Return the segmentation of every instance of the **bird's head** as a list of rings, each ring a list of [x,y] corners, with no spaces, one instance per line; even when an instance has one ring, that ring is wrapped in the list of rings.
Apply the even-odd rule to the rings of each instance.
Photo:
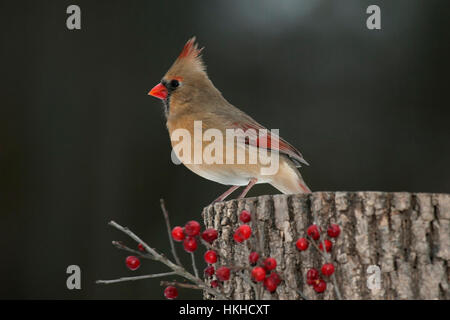
[[[195,41],[195,37],[188,40],[177,59],[158,84],[152,88],[148,94],[162,100],[165,106],[166,116],[171,112],[177,112],[193,106],[192,102],[198,103],[200,98],[206,96],[216,90],[207,76],[204,63],[200,54],[203,48],[199,49]]]

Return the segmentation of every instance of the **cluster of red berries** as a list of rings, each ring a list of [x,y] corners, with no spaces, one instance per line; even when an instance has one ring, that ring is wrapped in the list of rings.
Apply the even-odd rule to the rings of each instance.
[[[250,237],[252,233],[252,229],[251,228],[247,223],[251,221],[251,214],[247,210],[243,210],[240,215],[240,221],[244,223],[245,224],[240,225],[235,231],[233,235],[234,240],[239,243],[240,243],[250,238]]]
[[[279,275],[274,271],[277,265],[276,259],[269,257],[265,258],[260,264],[261,265],[257,265],[259,258],[259,254],[256,252],[251,252],[249,256],[249,261],[251,265],[255,265],[252,270],[251,274],[254,281],[263,283],[264,288],[270,292],[274,292],[277,288],[280,283],[281,283],[281,279]]]
[[[277,267],[277,262],[274,258],[268,257],[261,261],[258,253],[254,251],[249,254],[249,262],[253,267],[251,273],[251,277],[253,281],[258,282],[262,282],[264,287],[270,292],[274,292],[278,286],[281,282],[281,277],[273,270]],[[239,219],[243,224],[238,227],[235,231],[233,237],[236,242],[240,243],[250,238],[252,231],[251,227],[247,223],[251,221],[251,214],[247,210],[243,210],[240,214]],[[259,260],[261,265],[257,265]]]
[[[198,239],[200,235],[201,225],[196,221],[192,220],[187,222],[184,227],[177,226],[172,229],[171,234],[174,240],[179,242],[183,241],[183,246],[186,252],[194,252],[198,247]],[[218,238],[218,234],[217,230],[211,228],[204,230],[201,234],[202,239],[209,243],[211,243]]]
[[[200,235],[201,228],[198,222],[194,220],[187,222],[183,228],[179,226],[173,228],[171,234],[173,239],[180,242],[183,241],[183,246],[186,252],[193,252],[198,248],[199,236],[207,243],[211,244],[218,238],[218,231],[212,228],[204,230]],[[229,280],[230,276],[230,269],[224,266],[220,267],[216,270],[212,264],[216,263],[218,259],[217,252],[210,249],[205,252],[204,257],[205,262],[209,265],[204,269],[205,276],[210,277],[215,275],[217,280],[213,280],[210,284],[214,288],[219,286],[221,282]],[[169,299],[174,299],[168,297],[173,295],[165,292],[165,296]],[[170,292],[174,292],[172,288]]]
[[[262,282],[264,287],[270,292],[274,292],[281,282],[281,278],[274,270],[278,264],[274,258],[269,257],[262,260],[257,252],[251,252],[249,255],[249,264],[254,267],[251,271],[251,277],[254,282]],[[243,224],[238,227],[233,234],[233,238],[236,242],[241,243],[244,241],[249,239],[252,233],[252,229],[247,223],[251,221],[251,214],[247,210],[243,210],[240,215],[239,218]],[[212,278],[215,274],[215,278],[209,283],[213,288],[217,287],[230,278],[230,268],[223,266],[215,270],[213,266],[209,265],[204,271],[206,277]],[[217,258],[215,253],[212,249],[205,253],[205,261],[211,264],[216,262]],[[257,265],[259,260],[261,265]]]
[[[307,277],[307,284],[312,286],[317,293],[321,293],[325,291],[327,286],[326,282],[321,278],[318,269],[312,268],[307,271],[306,279]],[[321,232],[317,226],[314,224],[309,226],[307,230],[307,235],[314,241],[319,241]],[[335,269],[334,265],[331,263],[326,263],[322,265],[321,270],[322,275],[328,277],[334,273]],[[320,251],[324,251],[329,252],[332,250],[333,244],[329,239],[324,239],[319,242],[318,247]],[[340,233],[340,228],[337,224],[332,224],[327,228],[327,233],[330,238],[337,238]],[[308,249],[309,245],[308,239],[303,237],[298,239],[296,243],[296,246],[299,251],[304,251]]]
[[[218,231],[212,228],[204,230],[201,234],[201,225],[196,221],[192,220],[187,222],[184,227],[178,226],[174,227],[171,231],[172,239],[178,242],[183,242],[183,246],[186,251],[191,253],[197,250],[200,238],[211,245],[218,237]],[[249,264],[253,267],[251,270],[251,277],[254,282],[262,283],[265,289],[273,293],[281,282],[281,277],[274,271],[278,263],[273,257],[261,258],[258,252],[253,251],[249,255]],[[205,252],[204,259],[208,265],[204,271],[205,277],[212,278],[210,282],[211,287],[215,288],[222,285],[224,281],[230,280],[231,269],[227,266],[223,266],[216,268],[212,265],[218,262],[217,251],[210,249]],[[252,234],[252,229],[248,224],[251,220],[251,215],[249,211],[243,210],[240,214],[239,218],[242,223],[234,232],[233,238],[237,243],[241,243],[250,238]],[[129,269],[134,271],[140,267],[140,259],[132,255],[126,258],[126,264]],[[164,296],[168,299],[174,299],[178,297],[178,291],[176,287],[172,286],[167,286],[164,291]],[[145,247],[139,243],[138,250],[145,252]]]

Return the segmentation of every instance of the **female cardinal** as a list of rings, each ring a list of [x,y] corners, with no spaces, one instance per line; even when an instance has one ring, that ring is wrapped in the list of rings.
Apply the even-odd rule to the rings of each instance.
[[[231,129],[240,132],[236,135],[238,142],[230,147],[231,152],[214,149],[214,153],[220,161],[195,161],[181,160],[185,166],[195,173],[207,179],[232,187],[214,201],[222,201],[240,186],[246,186],[238,198],[243,198],[255,183],[269,183],[285,194],[310,192],[297,168],[302,163],[307,164],[300,152],[284,140],[266,129],[245,113],[227,102],[208,77],[200,54],[203,49],[198,49],[194,36],[185,45],[177,59],[159,83],[148,94],[158,98],[163,101],[169,131],[173,148],[177,145],[173,136],[180,132],[187,133],[194,137],[192,143],[188,144],[190,149],[182,152],[191,151],[195,158],[195,152],[206,152],[208,147],[204,145],[204,137],[195,134],[195,123],[201,122],[201,129],[215,129],[215,132],[223,135],[215,135],[216,142],[220,142],[217,146],[229,145],[225,138]],[[273,155],[278,155],[278,170],[269,174],[262,172]],[[246,158],[257,155],[258,162],[236,162],[234,158],[235,152],[242,152]],[[239,136],[246,137],[239,140]],[[200,145],[200,149],[194,147]]]

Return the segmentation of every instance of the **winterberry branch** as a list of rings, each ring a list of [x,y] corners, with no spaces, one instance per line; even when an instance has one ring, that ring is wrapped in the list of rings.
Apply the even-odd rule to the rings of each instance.
[[[193,289],[198,290],[204,290],[204,288],[197,285],[186,283],[182,283],[174,281],[161,281],[160,284],[162,286],[177,286],[183,288]]]
[[[244,269],[241,274],[242,279],[250,285],[253,289],[255,293],[255,300],[260,300],[260,292],[258,286],[252,281],[251,281],[250,277],[246,274]]]
[[[297,293],[304,299],[302,300],[309,300],[303,292],[299,289],[297,289]]]
[[[336,294],[338,300],[342,300],[342,295],[341,297],[340,291],[338,287],[336,278],[334,272],[331,277],[331,279],[332,279]]]
[[[161,209],[163,213],[165,219],[168,235],[172,253],[176,263],[179,265],[181,265],[181,263],[176,251],[176,249],[171,235],[171,231],[172,229],[170,224],[169,215],[165,205],[164,199],[160,199],[160,203]]]
[[[125,262],[129,270],[137,270],[140,265],[139,257],[149,259],[163,263],[173,271],[157,274],[121,278],[110,280],[98,280],[97,283],[106,284],[160,277],[171,275],[179,275],[192,283],[185,283],[162,281],[161,284],[168,284],[164,292],[166,299],[174,299],[179,295],[175,286],[203,290],[219,299],[228,299],[224,292],[223,282],[230,280],[230,271],[238,273],[244,281],[248,283],[255,292],[255,299],[260,300],[264,288],[273,293],[282,280],[274,270],[277,264],[276,259],[269,257],[261,259],[257,251],[252,251],[249,256],[249,265],[239,266],[234,265],[232,261],[218,252],[213,243],[218,237],[218,232],[213,228],[206,229],[200,235],[201,225],[195,220],[188,221],[184,227],[177,226],[171,229],[168,213],[163,200],[161,199],[161,207],[165,220],[173,257],[179,263],[174,263],[163,254],[156,251],[129,229],[113,221],[109,221],[110,225],[127,235],[138,243],[139,251],[130,248],[118,241],[113,241],[113,245],[119,249],[135,254],[127,257]],[[251,214],[244,209],[238,218],[243,222],[235,231],[233,237],[236,243],[241,243],[250,238],[252,234],[252,228],[247,223],[251,221]],[[210,283],[200,279],[194,255],[199,241],[209,249],[204,255],[205,262],[209,265],[204,272],[209,278],[216,277]],[[192,274],[182,266],[176,252],[174,241],[182,241],[185,251],[191,254],[192,265]],[[260,253],[263,252],[264,235],[259,225],[257,226],[256,245],[261,247]],[[222,266],[215,269],[213,265],[218,262],[218,255],[222,260]],[[247,247],[252,250],[254,244],[247,241]]]
[[[162,277],[172,275],[176,275],[176,272],[168,272],[164,273],[154,274],[138,276],[130,277],[124,277],[116,279],[110,280],[97,280],[96,283],[99,284],[109,284],[121,282],[132,281],[140,280],[145,279]]]
[[[325,243],[322,239],[322,246],[324,249],[323,251],[318,247],[313,238],[311,238],[308,234],[308,237],[313,245],[322,256],[328,264],[331,261],[329,257],[328,253],[326,253],[326,248]],[[336,297],[338,300],[342,300],[342,297],[339,290],[335,276],[335,274],[332,274],[331,277],[332,283],[333,281],[333,286],[335,290]]]
[[[112,241],[112,245],[117,248],[134,254],[146,259],[155,260],[155,258],[149,254],[146,254],[136,250],[130,248],[124,245],[122,242],[118,241]]]
[[[307,235],[307,237],[315,248],[324,259],[327,262],[329,262],[328,256],[323,252],[315,242],[315,241],[311,236]]]
[[[196,266],[195,257],[193,252],[190,252],[192,263],[193,270],[196,277],[198,278],[199,276],[198,270]]]
[[[167,258],[160,254],[143,241],[135,234],[130,230],[128,228],[124,227],[113,221],[110,221],[109,224],[113,227],[126,234],[127,235],[139,244],[141,244],[146,251],[152,256],[153,260],[159,261],[167,266],[171,269],[177,274],[191,281],[207,292],[221,299],[227,300],[226,296],[214,289],[209,287],[199,278],[195,276],[190,273],[180,265],[175,264]]]

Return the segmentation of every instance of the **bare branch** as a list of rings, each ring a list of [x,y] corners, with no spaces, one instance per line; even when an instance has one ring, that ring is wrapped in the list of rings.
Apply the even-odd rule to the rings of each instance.
[[[297,292],[304,300],[309,300],[306,296],[302,291],[298,289]]]
[[[113,221],[110,221],[109,224],[113,227],[124,233],[137,242],[142,244],[146,251],[152,256],[154,260],[158,261],[164,264],[174,271],[177,274],[191,281],[209,293],[221,299],[227,300],[227,297],[221,293],[208,286],[199,278],[195,276],[190,273],[180,265],[175,264],[167,258],[160,254],[146,243],[129,229],[120,225]]]
[[[175,261],[178,265],[181,265],[181,263],[176,251],[176,250],[171,234],[171,228],[168,211],[167,210],[165,204],[164,199],[160,199],[161,210],[162,210],[165,219],[168,235],[170,244],[173,257],[174,257]]]
[[[183,288],[193,289],[198,290],[203,290],[203,288],[199,286],[187,283],[183,283],[172,281],[173,282],[167,281],[161,281],[160,284],[162,286],[177,286]]]
[[[195,276],[198,278],[199,276],[198,270],[196,266],[195,260],[195,256],[193,252],[190,252],[191,257],[192,261],[192,265]]]
[[[121,250],[123,250],[134,254],[138,256],[146,259],[155,260],[155,258],[149,254],[146,254],[137,250],[132,249],[124,245],[122,242],[118,241],[112,241],[112,245]]]
[[[243,270],[241,274],[242,279],[250,285],[253,289],[255,293],[255,300],[260,300],[260,294],[258,286],[252,281],[251,280],[249,276],[245,274],[245,270]]]
[[[174,272],[168,272],[164,273],[154,274],[138,276],[130,277],[124,277],[116,279],[110,280],[97,280],[96,283],[99,284],[111,284],[116,283],[129,281],[133,281],[145,279],[162,277],[177,274]]]

